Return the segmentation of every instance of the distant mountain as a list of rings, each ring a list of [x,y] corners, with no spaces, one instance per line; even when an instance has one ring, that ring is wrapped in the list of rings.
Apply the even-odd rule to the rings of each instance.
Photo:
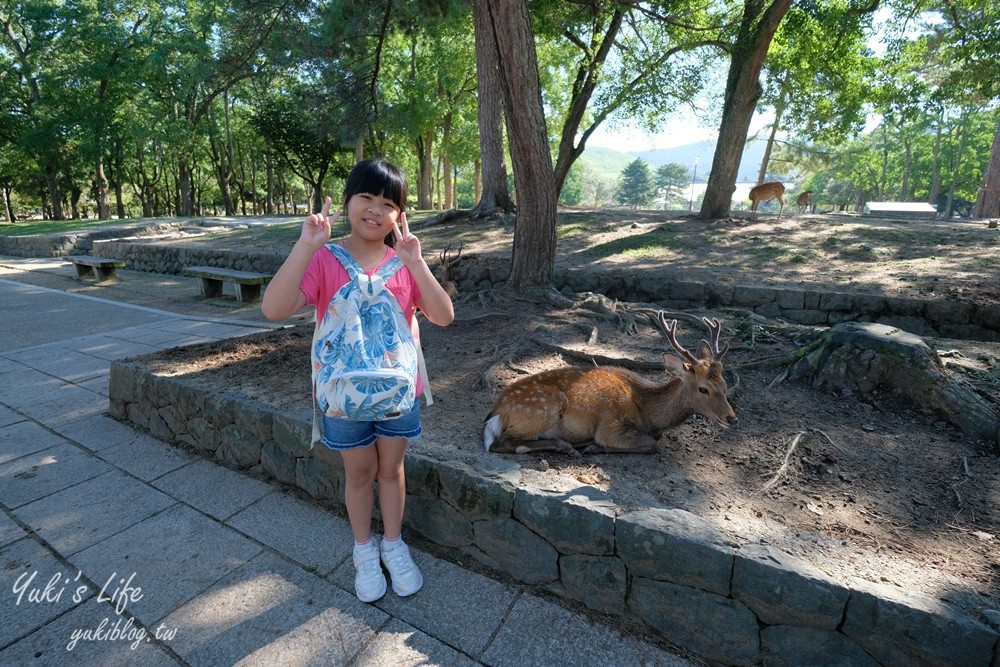
[[[625,167],[636,158],[642,159],[654,168],[671,163],[681,164],[693,170],[697,161],[696,174],[698,182],[706,181],[710,172],[715,150],[715,141],[705,140],[676,147],[637,152],[623,152],[601,147],[586,147],[582,159],[602,178],[614,180],[618,178]],[[762,140],[754,140],[744,150],[737,178],[737,182],[756,182],[758,172],[767,143]]]

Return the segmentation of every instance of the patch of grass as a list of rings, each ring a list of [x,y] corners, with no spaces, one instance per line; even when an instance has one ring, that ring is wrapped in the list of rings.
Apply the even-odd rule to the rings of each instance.
[[[763,245],[764,246],[753,247],[748,249],[746,253],[758,259],[772,261],[788,261],[788,258],[794,254],[795,249],[787,246]]]
[[[587,233],[592,233],[592,229],[585,225],[578,223],[562,225],[557,226],[557,238],[564,238]]]
[[[619,238],[587,249],[584,254],[589,257],[600,259],[621,255],[636,257],[642,257],[663,255],[665,251],[676,250],[676,237],[672,234],[664,234],[658,229],[638,235]]]
[[[138,218],[134,219],[97,221],[93,220],[34,220],[0,224],[0,236],[19,236],[55,234],[72,232],[84,229],[99,228],[110,225],[130,223],[140,223],[160,221],[172,221],[177,219],[172,218],[150,219]]]
[[[838,254],[839,257],[846,260],[861,261],[876,261],[884,259],[892,254],[890,249],[882,247],[875,247],[865,243],[853,244],[841,250]]]

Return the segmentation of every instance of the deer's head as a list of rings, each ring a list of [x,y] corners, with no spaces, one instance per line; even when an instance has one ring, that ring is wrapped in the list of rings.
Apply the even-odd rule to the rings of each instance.
[[[738,420],[728,398],[728,387],[723,375],[722,359],[729,347],[727,342],[720,350],[718,339],[722,326],[717,319],[701,318],[710,331],[710,341],[701,340],[694,354],[683,347],[676,339],[676,319],[668,323],[662,311],[656,322],[680,357],[665,352],[663,356],[667,371],[680,378],[682,385],[679,396],[691,411],[716,420],[726,428],[736,426]]]

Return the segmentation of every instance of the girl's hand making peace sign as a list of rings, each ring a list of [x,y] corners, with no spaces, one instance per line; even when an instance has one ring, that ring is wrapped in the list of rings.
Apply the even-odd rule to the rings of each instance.
[[[330,241],[332,226],[341,215],[341,211],[337,211],[331,219],[328,214],[332,203],[332,198],[327,197],[320,212],[309,215],[304,222],[300,235],[300,241],[311,248],[317,249]]]
[[[395,251],[405,265],[409,267],[421,261],[422,257],[421,247],[419,239],[409,231],[408,223],[405,212],[402,212],[399,217],[402,225],[402,230],[398,221],[394,221],[395,236],[396,240]]]

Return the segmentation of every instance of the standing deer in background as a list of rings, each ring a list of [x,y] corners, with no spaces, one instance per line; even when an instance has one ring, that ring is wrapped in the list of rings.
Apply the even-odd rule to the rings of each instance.
[[[811,208],[813,196],[813,191],[807,190],[798,195],[796,202],[799,214],[809,211]]]
[[[487,419],[484,428],[484,445],[487,451],[520,453],[549,450],[570,454],[619,452],[652,453],[662,432],[682,422],[695,412],[715,419],[724,427],[736,426],[737,418],[728,400],[721,359],[729,348],[728,343],[720,350],[718,343],[721,325],[717,319],[701,318],[709,329],[711,342],[702,339],[694,355],[682,347],[676,339],[676,319],[668,325],[662,311],[655,322],[681,358],[665,353],[663,357],[666,369],[675,376],[662,383],[649,380],[629,370],[617,367],[589,368],[564,368],[546,371],[517,380],[502,391]]]
[[[756,186],[751,189],[749,193],[749,198],[751,202],[751,218],[755,218],[759,203],[766,202],[776,199],[779,201],[780,205],[778,217],[779,219],[783,208],[783,201],[782,196],[785,190],[784,185],[780,182],[768,182]]]

